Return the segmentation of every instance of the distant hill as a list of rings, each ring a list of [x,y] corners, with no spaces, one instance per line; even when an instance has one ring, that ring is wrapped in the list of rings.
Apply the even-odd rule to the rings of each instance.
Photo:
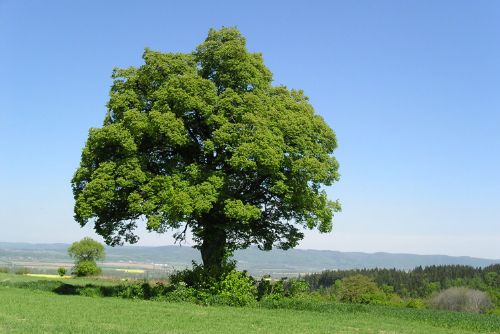
[[[283,275],[312,272],[319,272],[326,269],[385,268],[394,268],[406,270],[421,266],[453,264],[469,265],[475,267],[483,267],[496,263],[500,263],[500,259],[485,259],[469,257],[459,257],[440,255],[425,255],[382,253],[344,252],[325,250],[305,250],[297,249],[285,251],[281,250],[274,250],[267,252],[261,251],[254,247],[234,253],[239,269],[245,269],[254,274],[274,273]],[[121,247],[106,247],[107,262],[124,262],[157,263],[168,264],[177,268],[182,268],[190,265],[191,261],[202,262],[198,251],[188,246],[167,246],[155,247],[133,246],[125,246]],[[69,244],[45,244],[11,243],[0,242],[0,266],[2,261],[7,262],[35,261],[42,262],[71,262],[66,252]]]

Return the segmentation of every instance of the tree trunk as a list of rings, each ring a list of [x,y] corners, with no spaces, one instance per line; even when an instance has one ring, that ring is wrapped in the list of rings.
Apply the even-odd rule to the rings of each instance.
[[[201,245],[200,250],[204,268],[206,269],[210,276],[218,276],[222,273],[226,258],[226,234],[224,230],[213,225],[214,221],[209,225],[205,225],[203,233],[203,241]]]

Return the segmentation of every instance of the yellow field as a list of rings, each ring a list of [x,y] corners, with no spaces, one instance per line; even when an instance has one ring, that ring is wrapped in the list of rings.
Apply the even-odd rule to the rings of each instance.
[[[63,276],[52,274],[26,274],[26,276],[36,277],[45,278],[56,278],[69,279],[73,277],[71,276],[66,276],[68,275]]]

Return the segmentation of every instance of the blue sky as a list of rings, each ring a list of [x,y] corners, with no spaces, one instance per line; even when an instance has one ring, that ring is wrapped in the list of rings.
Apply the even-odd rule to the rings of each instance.
[[[94,236],[91,227],[82,229],[72,219],[73,200],[69,182],[77,166],[89,128],[100,126],[104,117],[112,68],[140,65],[144,47],[167,52],[190,52],[203,41],[210,27],[237,26],[247,38],[249,50],[263,52],[266,65],[273,71],[275,83],[303,89],[316,109],[337,133],[339,144],[336,154],[341,166],[342,180],[328,191],[333,199],[340,198],[344,210],[336,218],[332,235],[309,233],[301,244],[302,248],[460,255],[500,258],[500,3],[496,1],[292,1],[253,2],[219,1],[173,4],[161,1],[28,1],[0,0],[0,241],[71,242],[85,235]],[[142,233],[141,245],[171,244],[170,236]]]

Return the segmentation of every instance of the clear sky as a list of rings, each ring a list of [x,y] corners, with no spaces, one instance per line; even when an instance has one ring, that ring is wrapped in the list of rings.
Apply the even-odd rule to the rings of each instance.
[[[203,41],[210,27],[237,26],[247,38],[249,50],[263,52],[266,65],[273,71],[275,83],[305,90],[316,110],[337,133],[339,145],[336,155],[341,165],[341,181],[328,191],[333,199],[340,198],[344,210],[335,218],[333,234],[308,233],[300,248],[461,255],[500,258],[500,1],[411,1],[187,1],[182,4],[173,4],[163,1],[0,1],[0,241],[51,242],[71,242],[85,235],[95,236],[91,227],[82,229],[72,219],[73,200],[69,181],[77,167],[89,128],[100,126],[104,117],[112,68],[140,65],[144,47],[167,52],[190,52]],[[140,245],[171,244],[170,236],[144,233]]]

